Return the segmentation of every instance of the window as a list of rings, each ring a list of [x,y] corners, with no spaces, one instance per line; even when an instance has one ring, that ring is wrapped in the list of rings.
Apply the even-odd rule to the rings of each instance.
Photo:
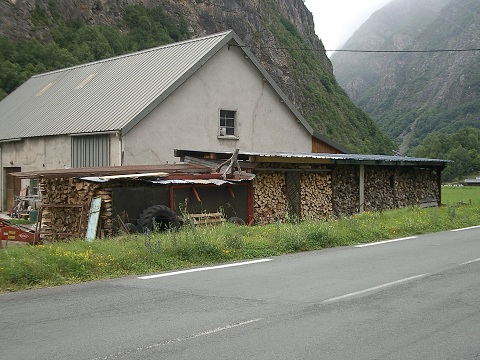
[[[222,136],[235,136],[235,125],[236,111],[226,110],[220,110],[220,128],[219,135]]]
[[[89,167],[96,167],[109,166],[109,151],[110,147],[109,140],[109,135],[91,135],[87,136],[72,136],[72,167],[76,168]]]
[[[30,179],[30,195],[39,195],[39,180],[37,179]]]

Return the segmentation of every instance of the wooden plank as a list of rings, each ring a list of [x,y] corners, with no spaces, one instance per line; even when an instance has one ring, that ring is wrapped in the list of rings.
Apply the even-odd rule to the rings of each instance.
[[[436,207],[438,206],[438,202],[436,198],[423,198],[425,199],[421,199],[419,203],[420,208],[432,207]]]
[[[198,214],[189,214],[189,216],[194,225],[207,225],[220,224],[225,222],[225,220],[222,213],[200,213]]]
[[[92,198],[91,208],[90,208],[88,224],[86,234],[86,240],[90,242],[94,240],[96,238],[96,234],[97,230],[99,217],[100,213],[101,203],[102,200],[101,197],[97,197],[93,199]]]

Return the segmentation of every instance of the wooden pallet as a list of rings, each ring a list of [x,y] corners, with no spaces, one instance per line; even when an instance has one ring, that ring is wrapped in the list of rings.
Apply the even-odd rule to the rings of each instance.
[[[421,199],[419,203],[420,208],[432,207],[436,207],[438,206],[438,202],[436,198],[423,198],[425,199]]]
[[[217,225],[221,224],[225,222],[225,218],[224,218],[222,213],[207,213],[193,214],[189,214],[190,221],[192,225],[198,226],[205,225]]]

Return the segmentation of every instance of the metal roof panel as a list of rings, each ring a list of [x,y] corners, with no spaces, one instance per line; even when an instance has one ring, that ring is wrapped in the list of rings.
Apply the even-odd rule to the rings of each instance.
[[[54,71],[34,76],[0,102],[0,140],[53,135],[115,131],[121,130],[137,117],[149,106],[164,95],[171,88],[179,85],[179,80],[192,69],[199,67],[217,51],[219,45],[226,44],[232,37],[232,30],[196,39],[172,44],[69,68]]]

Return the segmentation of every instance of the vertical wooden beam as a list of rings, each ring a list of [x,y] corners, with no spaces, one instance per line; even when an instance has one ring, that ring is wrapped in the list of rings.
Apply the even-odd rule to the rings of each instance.
[[[361,166],[360,164],[359,179],[359,211],[361,214],[364,210],[365,199],[364,192],[364,186],[365,168],[363,164]]]
[[[247,224],[249,225],[253,225],[255,221],[254,204],[253,195],[254,197],[254,188],[253,184],[254,180],[250,180],[248,184],[247,193],[247,197],[248,217]]]
[[[441,178],[442,169],[438,168],[436,171],[437,177],[437,183],[439,196],[438,199],[438,205],[441,206],[442,202],[442,176]]]

